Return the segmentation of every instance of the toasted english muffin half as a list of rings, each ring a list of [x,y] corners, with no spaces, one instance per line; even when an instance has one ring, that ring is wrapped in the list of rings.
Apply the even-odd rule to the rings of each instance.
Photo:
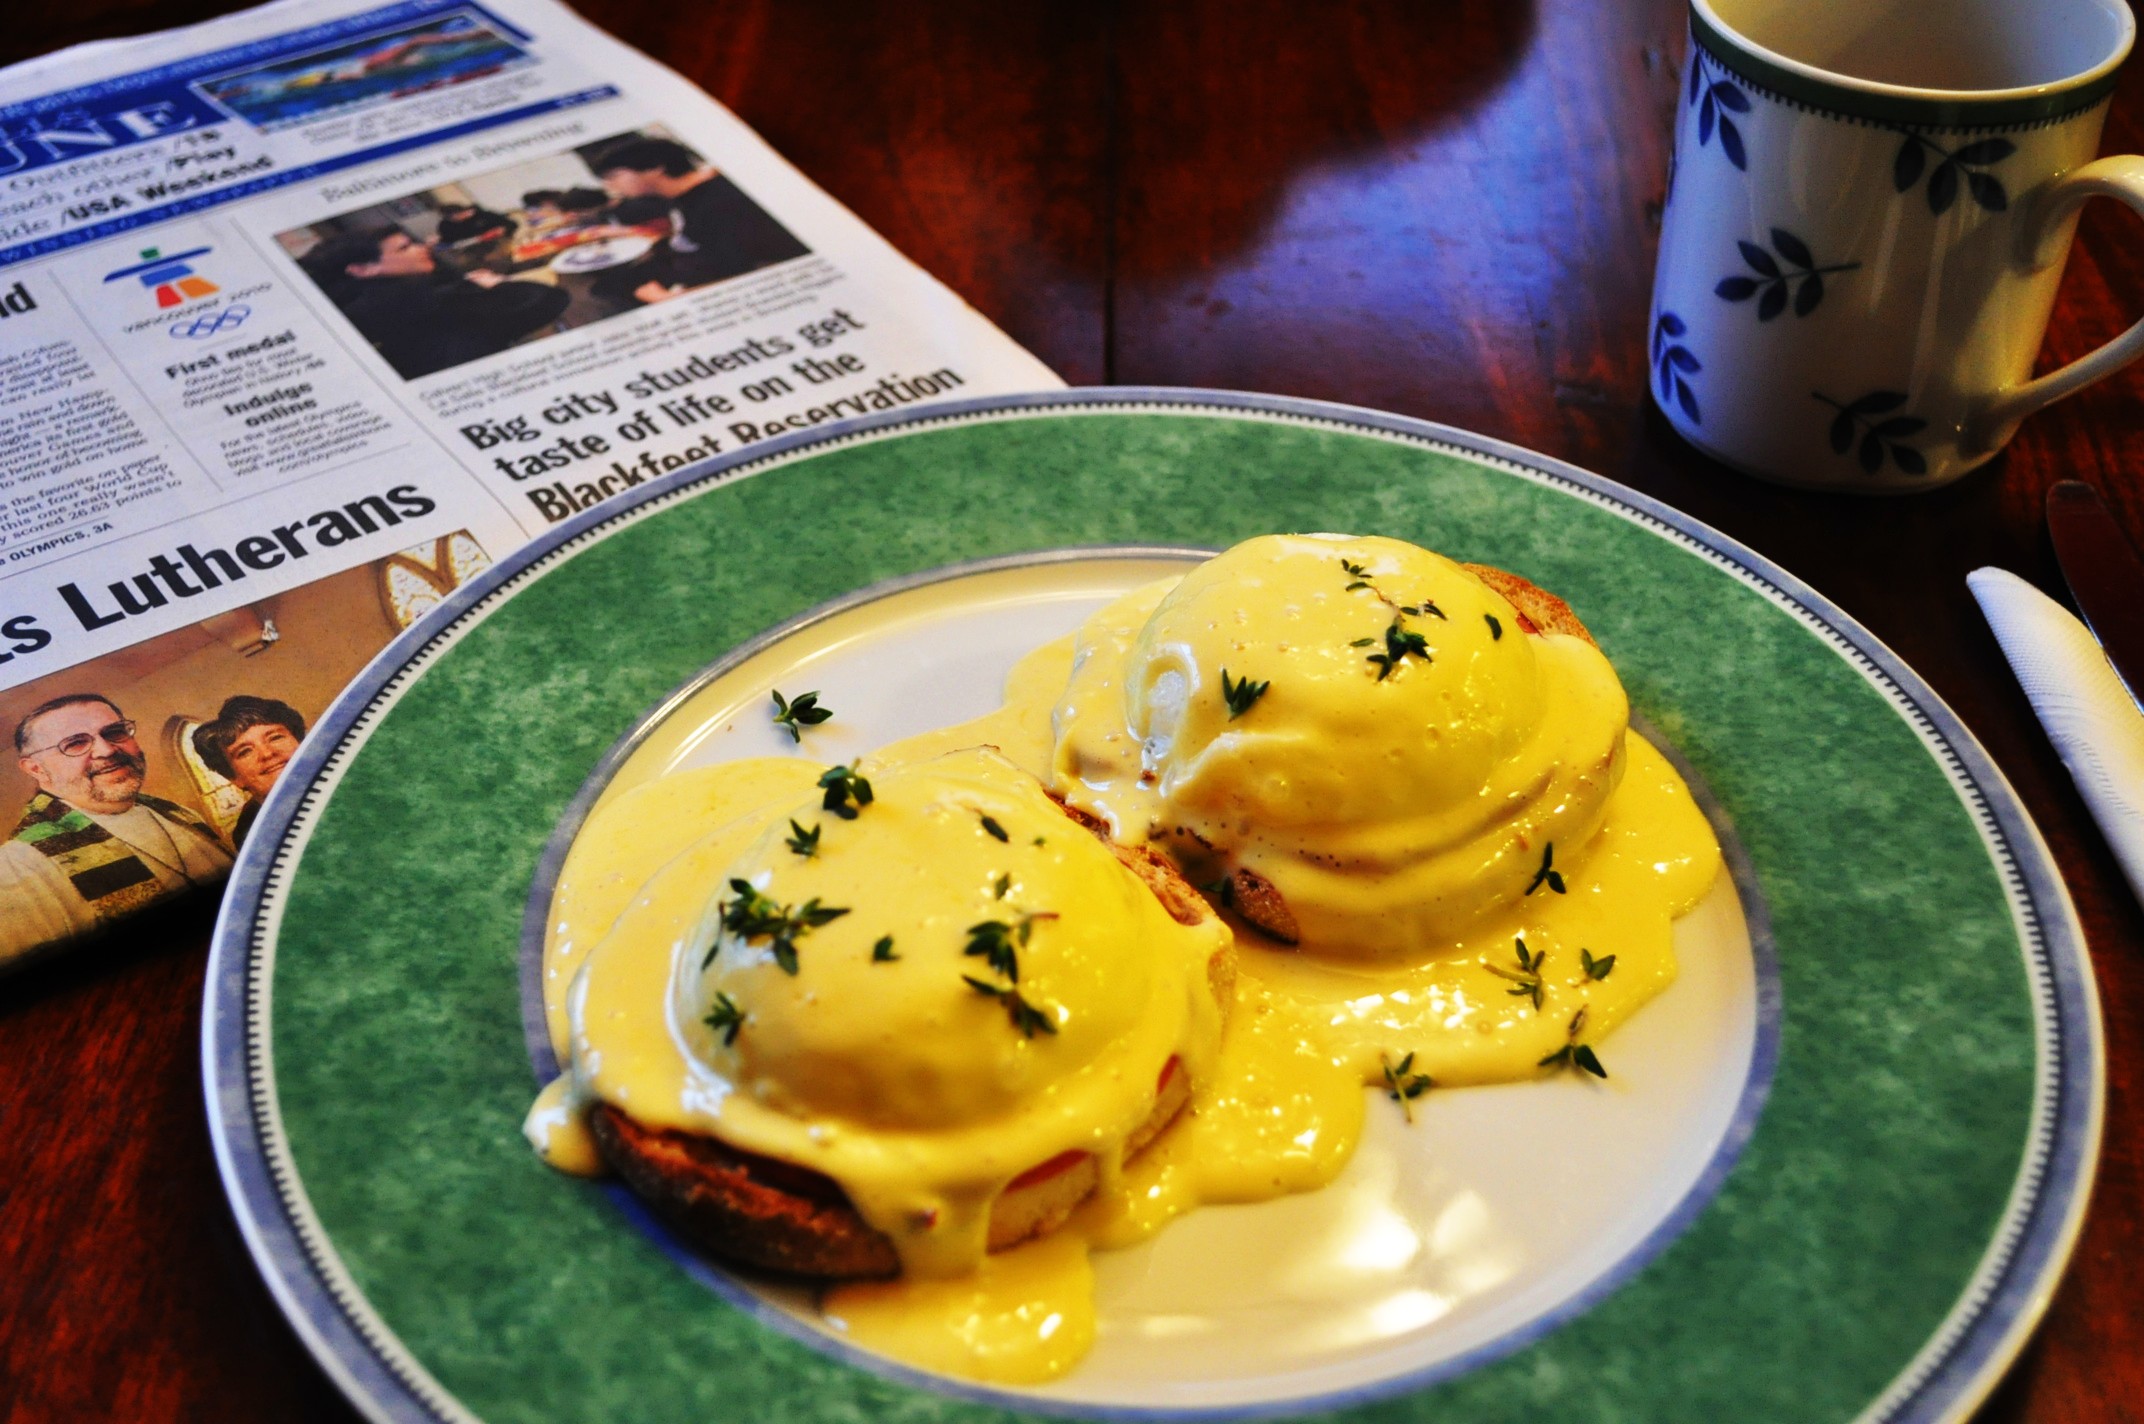
[[[737,1149],[711,1136],[645,1126],[610,1104],[598,1104],[589,1115],[592,1134],[605,1161],[665,1222],[691,1242],[724,1259],[776,1273],[823,1279],[865,1279],[897,1276],[902,1268],[892,1240],[865,1222],[835,1180],[810,1169]],[[987,1249],[1002,1251],[1057,1229],[1097,1187],[1101,1173],[1093,1154],[1073,1150],[1036,1165],[1015,1178],[992,1205]],[[1095,819],[1064,806],[1066,815],[1103,841],[1180,925],[1212,920],[1215,914],[1170,861],[1146,849],[1118,846]],[[1191,1098],[1193,1083],[1174,1056],[1160,1070],[1154,1109],[1126,1141],[1126,1160],[1137,1155],[1177,1118]],[[1234,998],[1234,950],[1222,949],[1208,963],[1208,981],[1225,1017]]]
[[[1577,637],[1591,645],[1597,646],[1591,634],[1564,600],[1519,575],[1490,566],[1474,563],[1462,563],[1463,567],[1511,604],[1519,616],[1522,631],[1535,635],[1550,633]]]

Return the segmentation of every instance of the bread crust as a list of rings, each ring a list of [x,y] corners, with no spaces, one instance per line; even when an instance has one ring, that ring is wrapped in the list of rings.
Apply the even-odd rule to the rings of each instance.
[[[692,1242],[725,1259],[785,1275],[830,1279],[886,1278],[900,1274],[901,1264],[891,1239],[865,1222],[835,1181],[807,1168],[740,1150],[711,1136],[646,1126],[605,1102],[591,1110],[590,1128],[604,1160],[659,1217]],[[1016,1177],[992,1206],[987,1249],[997,1252],[1057,1229],[1100,1183],[1099,1165],[1091,1153],[1067,1152]],[[1115,845],[1096,819],[1065,806],[1066,815],[1099,836],[1148,887],[1176,922],[1189,925],[1212,919],[1214,914],[1170,862],[1148,850]],[[1127,1160],[1145,1147],[1181,1113],[1191,1097],[1190,1077],[1173,1057],[1163,1068],[1154,1108],[1126,1141]],[[1235,969],[1232,949],[1224,949],[1208,963],[1209,982],[1224,1012],[1232,1001]]]
[[[1519,575],[1488,565],[1464,562],[1463,567],[1511,604],[1519,616],[1522,631],[1532,634],[1552,633],[1576,637],[1596,646],[1595,641],[1580,619],[1564,600]]]
[[[1241,918],[1270,938],[1292,947],[1301,942],[1298,923],[1279,890],[1263,877],[1246,868],[1237,868],[1230,873],[1228,880],[1228,900]]]
[[[720,1255],[778,1273],[828,1277],[872,1277],[897,1274],[900,1265],[889,1240],[866,1225],[838,1190],[830,1180],[797,1181],[786,1164],[738,1151],[711,1137],[643,1126],[610,1104],[597,1104],[590,1115],[590,1129],[606,1162],[664,1221],[692,1241]]]

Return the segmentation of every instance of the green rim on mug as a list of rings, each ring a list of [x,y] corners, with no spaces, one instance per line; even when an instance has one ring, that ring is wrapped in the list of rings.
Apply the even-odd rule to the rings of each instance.
[[[1717,62],[1750,85],[1806,107],[1865,122],[1951,129],[2012,128],[2056,121],[2095,107],[2109,97],[2134,43],[2135,23],[2124,8],[2121,41],[2099,62],[2084,72],[2047,84],[2003,90],[1959,91],[1920,88],[1865,80],[1825,70],[1782,55],[1736,32],[1713,11],[1711,0],[1690,0],[1689,21],[1693,39]]]
[[[1003,1424],[1065,1414],[1137,1424],[1276,1416],[1349,1424],[1514,1424],[1521,1420],[1779,1419],[1951,1424],[1982,1399],[2045,1306],[2082,1221],[2104,1111],[2100,1018],[2081,931],[2049,852],[1996,767],[1923,681],[1823,597],[1747,549],[1639,494],[1545,457],[1449,428],[1339,405],[1233,393],[1119,388],[1006,397],[854,422],[671,475],[551,530],[457,592],[384,651],[321,718],[269,799],[232,877],[209,964],[203,1047],[210,1126],[233,1209],[264,1276],[301,1338],[372,1419],[406,1423],[745,1418],[770,1424]],[[771,1318],[703,1262],[673,1254],[628,1198],[544,1167],[518,1131],[533,1092],[522,968],[525,908],[555,829],[619,735],[715,659],[836,599],[967,563],[1123,544],[1216,547],[1274,529],[1379,531],[1522,572],[1571,599],[1618,666],[1633,705],[1710,789],[1776,953],[1769,1029],[1746,1074],[1769,1081],[1712,1159],[1706,1188],[1593,1285],[1449,1361],[1324,1393],[1208,1406],[1096,1406],[919,1376]],[[1588,1161],[1564,1162],[1572,1190],[1588,1190]]]

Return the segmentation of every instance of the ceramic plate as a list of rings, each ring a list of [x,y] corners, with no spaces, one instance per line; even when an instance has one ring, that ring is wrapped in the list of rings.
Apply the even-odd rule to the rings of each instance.
[[[1956,1419],[1982,1397],[2044,1306],[2080,1220],[2098,1140],[2102,1069],[2096,1003],[2077,924],[2044,846],[1998,772],[1929,689],[1839,611],[1747,550],[1630,491],[1543,458],[1449,429],[1339,406],[1217,393],[1109,390],[1003,399],[839,428],[648,484],[628,505],[565,524],[463,590],[382,655],[313,730],[249,839],[218,927],[203,1047],[219,1161],[256,1259],[303,1338],[358,1404],[379,1419],[997,1420],[1029,1415],[1427,1420]],[[572,823],[603,790],[675,766],[782,750],[761,709],[769,685],[814,686],[843,714],[806,746],[824,761],[989,708],[1009,662],[1120,590],[1251,533],[1312,528],[1385,533],[1521,572],[1570,599],[1620,670],[1642,725],[1678,758],[1722,834],[1734,872],[1678,931],[1684,977],[1604,1047],[1616,1076],[1428,1094],[1413,1126],[1382,1110],[1342,1181],[1319,1195],[1197,1213],[1139,1249],[1097,1257],[1102,1339],[1072,1376],[1038,1392],[948,1384],[863,1356],[820,1332],[805,1301],[733,1279],[675,1246],[618,1188],[558,1177],[533,1160],[518,1125],[549,1056],[530,1018],[527,921]]]
[[[605,270],[636,260],[653,248],[654,240],[645,236],[632,235],[590,241],[562,252],[549,263],[551,271],[567,274],[579,274]]]

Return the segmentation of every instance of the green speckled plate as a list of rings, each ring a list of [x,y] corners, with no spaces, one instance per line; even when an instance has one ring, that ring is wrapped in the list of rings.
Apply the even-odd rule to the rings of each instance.
[[[1107,390],[1004,399],[842,427],[681,474],[552,532],[464,590],[384,653],[313,730],[250,837],[218,928],[203,1043],[212,1127],[232,1201],[270,1286],[326,1369],[376,1419],[979,1421],[1038,1415],[1419,1421],[1961,1418],[1984,1394],[2045,1305],[2080,1220],[2098,1144],[2102,1069],[2096,1001],[2073,912],[2043,845],[1996,769],[1925,685],[1835,608],[1759,557],[1645,498],[1566,466],[1458,431],[1345,407],[1221,393]],[[1618,666],[1641,720],[1679,757],[1729,846],[1750,1029],[1718,1066],[1699,1153],[1635,1178],[1601,1167],[1573,1083],[1452,1092],[1450,1115],[1357,1165],[1406,1181],[1434,1176],[1435,1150],[1509,1159],[1409,1223],[1432,1257],[1509,1192],[1540,1191],[1539,1235],[1579,1222],[1543,1277],[1486,1316],[1417,1289],[1382,1353],[1171,1388],[1110,1375],[1107,1323],[1138,1291],[1104,1286],[1105,1347],[1064,1386],[1030,1393],[947,1384],[859,1356],[758,1291],[676,1249],[617,1189],[560,1178],[535,1162],[518,1131],[534,1082],[523,982],[524,912],[555,829],[624,757],[621,735],[742,675],[739,656],[831,658],[823,630],[937,589],[972,630],[1074,605],[1120,566],[1290,528],[1377,531],[1522,572],[1572,601]],[[1225,1207],[1175,1226],[1214,1258],[1270,1254],[1288,1219]],[[870,656],[932,674],[939,644],[891,623],[861,640],[859,688]],[[1638,1072],[1595,1108],[1690,1122]],[[1533,1130],[1468,1139],[1483,1103]],[[1686,981],[1623,1032],[1671,1023]],[[1145,1271],[1219,1272],[1162,1252]],[[939,682],[974,689],[985,672],[946,668]]]

